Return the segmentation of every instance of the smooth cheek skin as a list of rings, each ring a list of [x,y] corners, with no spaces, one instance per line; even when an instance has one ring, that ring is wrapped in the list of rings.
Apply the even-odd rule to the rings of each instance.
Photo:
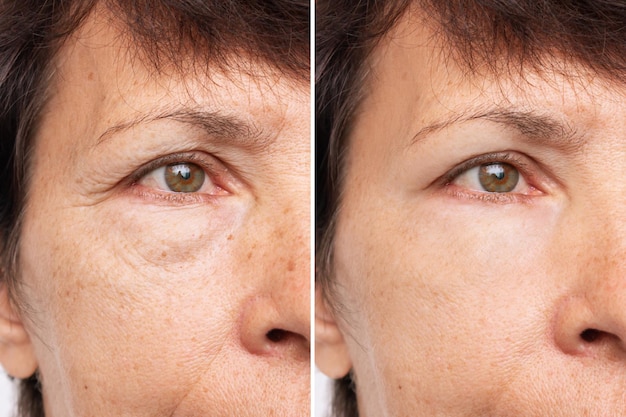
[[[39,363],[47,417],[82,416],[306,416],[309,409],[310,192],[309,117],[308,90],[282,78],[270,86],[243,76],[214,73],[214,80],[153,79],[155,72],[141,66],[141,60],[125,61],[115,42],[117,33],[88,22],[85,39],[61,52],[54,93],[39,130],[24,226],[20,262],[31,337]],[[156,199],[137,192],[137,185],[123,176],[153,159],[174,152],[210,153],[219,152],[229,174],[227,194],[182,203]],[[180,130],[180,124],[165,122],[157,128],[142,125],[112,137],[94,151],[95,139],[115,121],[150,109],[155,103],[172,108],[182,104],[229,111],[252,120],[272,136],[264,152],[224,145],[190,127]],[[271,329],[285,330],[287,337],[274,342],[265,337]]]
[[[478,78],[468,82],[465,74],[445,60],[425,56],[429,39],[405,21],[374,57],[370,92],[361,109],[351,137],[335,244],[336,301],[342,306],[339,322],[352,360],[361,417],[394,416],[618,416],[626,414],[625,340],[626,336],[626,265],[623,261],[626,250],[623,198],[624,155],[624,97],[600,82],[585,90],[563,80],[551,83],[529,75],[528,91]],[[437,132],[421,142],[410,145],[413,135],[431,121],[460,114],[464,108],[505,102],[557,114],[585,134],[583,146],[558,148],[524,139],[507,128],[475,122]],[[449,170],[473,156],[498,151],[516,152],[533,158],[534,182],[542,193],[503,203],[482,199],[474,193],[455,194],[453,186],[440,180]],[[587,329],[600,330],[600,338],[590,342],[580,336]],[[448,64],[444,76],[435,69]]]

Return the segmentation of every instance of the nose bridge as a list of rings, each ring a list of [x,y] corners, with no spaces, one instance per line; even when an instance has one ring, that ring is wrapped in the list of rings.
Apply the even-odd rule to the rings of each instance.
[[[274,247],[277,263],[271,270],[270,275],[274,277],[271,282],[271,290],[272,298],[277,305],[278,311],[282,314],[293,317],[298,324],[296,331],[300,333],[308,332],[310,327],[310,308],[311,242],[310,206],[307,198],[285,203],[281,208],[276,208],[281,211],[280,219],[275,226],[273,234],[275,238]],[[309,337],[308,333],[304,336]]]
[[[586,271],[585,297],[588,301],[598,326],[605,328],[600,330],[613,332],[626,342],[626,235],[623,231],[621,226],[612,221],[605,223],[604,227],[594,230],[593,246],[590,246],[590,252],[586,260],[587,265],[582,269]]]
[[[310,257],[311,239],[310,208],[308,204],[308,199],[304,200],[295,196],[285,201],[278,200],[271,203],[269,210],[273,213],[272,220],[264,226],[266,235],[259,237],[258,247],[264,247],[265,254],[261,255],[268,262],[265,262],[266,274],[272,278],[267,282],[273,299],[280,303],[286,295],[291,300],[293,294],[306,291],[310,282]]]
[[[586,216],[582,220],[584,234],[580,242],[582,253],[584,253],[585,270],[596,277],[597,285],[610,291],[618,290],[626,280],[626,205],[623,198],[624,194],[607,191],[608,197],[598,198],[590,202],[591,207]]]
[[[623,120],[604,116],[603,120],[607,121],[602,129],[603,140],[590,144],[586,152],[586,163],[581,173],[585,180],[580,199],[584,202],[583,206],[587,216],[581,216],[581,221],[587,224],[586,238],[590,243],[587,258],[588,268],[595,276],[594,284],[596,288],[591,298],[602,297],[597,301],[607,303],[611,300],[618,300],[623,297],[626,280],[626,200],[626,166],[622,161],[626,155],[626,146],[623,140],[626,131]]]
[[[267,279],[264,286],[264,290],[271,299],[277,314],[281,318],[282,326],[287,326],[286,330],[296,332],[308,338],[308,333],[310,325],[310,237],[308,227],[304,227],[301,216],[296,214],[292,215],[288,211],[283,213],[281,220],[275,226],[268,241],[269,247],[267,257],[274,259],[266,264],[266,273]]]

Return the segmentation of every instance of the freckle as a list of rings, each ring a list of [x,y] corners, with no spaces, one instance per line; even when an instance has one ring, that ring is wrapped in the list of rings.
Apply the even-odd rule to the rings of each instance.
[[[88,386],[86,385],[84,385],[84,389],[87,390],[88,390]]]
[[[252,252],[249,252],[247,256],[247,259],[251,259],[252,255]]]
[[[90,72],[88,75],[88,80],[93,80],[94,78],[94,76],[93,72]]]
[[[288,263],[287,269],[289,272],[294,271],[295,267],[295,262],[292,260],[291,259]]]
[[[164,250],[161,254],[161,257],[162,259],[166,257],[167,255],[167,254]]]
[[[401,390],[402,390],[402,386],[400,385],[398,385],[398,389]]]
[[[233,235],[231,234],[229,235],[228,235],[227,239],[230,240],[234,239],[233,238]]]

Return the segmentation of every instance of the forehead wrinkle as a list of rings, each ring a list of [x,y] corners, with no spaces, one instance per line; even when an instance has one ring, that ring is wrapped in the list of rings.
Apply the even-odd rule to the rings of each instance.
[[[551,115],[509,107],[494,106],[486,109],[481,108],[466,111],[428,125],[422,128],[412,137],[409,146],[412,146],[427,139],[431,135],[453,126],[476,120],[487,120],[515,130],[532,142],[536,142],[559,149],[579,149],[583,144],[584,137],[570,124],[566,121]]]
[[[116,124],[108,128],[96,140],[96,147],[106,142],[118,133],[129,130],[140,125],[162,120],[171,120],[198,127],[210,136],[219,139],[228,141],[231,145],[254,150],[260,150],[266,148],[274,138],[274,135],[270,135],[259,128],[251,122],[215,111],[210,111],[181,108],[182,109],[157,111],[141,115],[133,119]]]

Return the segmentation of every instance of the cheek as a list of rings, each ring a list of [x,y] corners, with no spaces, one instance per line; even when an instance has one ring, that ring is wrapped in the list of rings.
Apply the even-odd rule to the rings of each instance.
[[[554,207],[536,206],[453,203],[446,199],[417,197],[401,200],[347,191],[336,239],[335,267],[337,274],[340,303],[346,306],[345,323],[357,374],[360,368],[371,377],[358,379],[364,381],[381,378],[372,390],[385,393],[381,401],[403,406],[423,407],[428,400],[437,399],[440,403],[470,407],[481,395],[488,399],[521,367],[527,365],[524,359],[537,337],[546,331],[547,314],[543,308],[559,286],[548,278],[555,263],[551,251],[557,226],[558,211]],[[449,402],[440,400],[451,397]]]
[[[160,412],[183,397],[193,381],[198,380],[211,367],[218,368],[224,362],[218,359],[225,346],[235,344],[239,306],[255,286],[243,263],[236,262],[249,247],[250,236],[242,233],[241,207],[226,210],[202,207],[180,209],[129,206],[117,200],[96,207],[64,209],[50,212],[47,216],[34,205],[24,230],[21,265],[27,288],[26,297],[33,307],[33,330],[44,343],[38,355],[42,373],[68,390],[56,394],[69,396],[76,410],[95,410],[98,403],[94,398],[115,398],[119,404],[143,412]],[[48,390],[54,383],[45,385]]]

